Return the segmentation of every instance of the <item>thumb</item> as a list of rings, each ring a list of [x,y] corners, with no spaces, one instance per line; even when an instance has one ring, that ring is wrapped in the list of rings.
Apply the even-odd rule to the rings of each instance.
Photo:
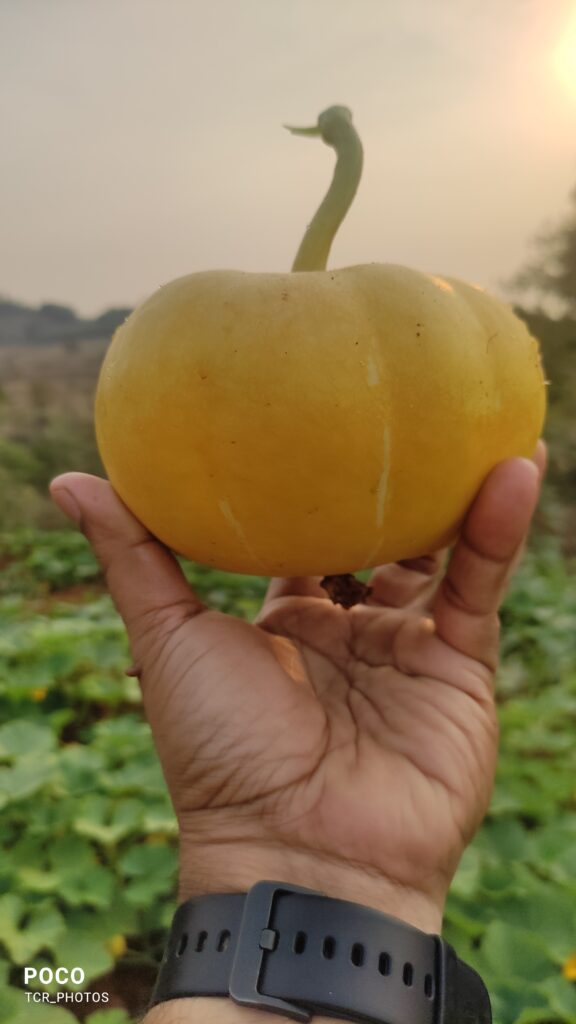
[[[138,656],[136,649],[144,636],[151,638],[150,633],[165,633],[202,610],[202,603],[189,586],[175,558],[132,514],[117,495],[108,481],[87,474],[74,472],[55,477],[50,486],[51,496],[60,509],[77,524],[87,537],[102,568],[113,600],[127,627],[134,657]]]

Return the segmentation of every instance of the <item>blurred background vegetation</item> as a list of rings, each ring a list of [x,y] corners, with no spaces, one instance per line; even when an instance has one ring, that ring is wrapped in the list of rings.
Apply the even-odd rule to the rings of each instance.
[[[93,436],[92,402],[99,366],[111,332],[129,311],[112,309],[94,321],[81,320],[68,308],[47,304],[36,311],[7,300],[0,304],[0,718],[0,987],[0,1024],[66,1024],[76,1017],[97,1024],[125,1024],[144,1010],[175,902],[175,823],[141,709],[136,681],[124,674],[129,661],[124,632],[84,538],[69,529],[47,498],[47,484],[55,474],[69,469],[102,472]],[[488,980],[498,1024],[576,1021],[576,416],[576,196],[563,224],[537,242],[534,258],[509,284],[519,312],[541,343],[550,386],[547,432],[551,464],[529,551],[504,609],[503,660],[498,689],[503,748],[495,792],[487,822],[466,854],[453,886],[446,918],[446,937]],[[73,965],[81,963],[92,993],[111,993],[111,1003],[75,1007],[28,1007],[20,991],[23,965]],[[218,608],[250,618],[256,612],[266,581],[189,566],[185,569],[203,597]]]

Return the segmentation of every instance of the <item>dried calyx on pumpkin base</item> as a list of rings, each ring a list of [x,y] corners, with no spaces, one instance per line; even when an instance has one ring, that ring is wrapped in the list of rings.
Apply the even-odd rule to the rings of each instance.
[[[342,574],[338,575],[329,575],[322,578],[319,585],[325,590],[333,603],[349,609],[357,604],[365,603],[372,592],[372,587],[360,581],[352,574]]]

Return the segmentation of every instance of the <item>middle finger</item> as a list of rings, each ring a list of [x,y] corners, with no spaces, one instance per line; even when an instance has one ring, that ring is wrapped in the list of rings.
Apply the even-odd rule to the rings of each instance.
[[[377,567],[373,572],[369,581],[372,591],[368,604],[388,607],[425,609],[430,605],[446,563],[448,551],[444,549],[436,553]]]

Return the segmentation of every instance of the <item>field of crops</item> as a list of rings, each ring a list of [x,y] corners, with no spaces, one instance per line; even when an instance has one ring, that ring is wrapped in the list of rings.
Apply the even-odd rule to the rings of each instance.
[[[124,633],[84,538],[70,531],[24,530],[4,534],[0,545],[0,829],[3,839],[0,868],[0,1024],[72,1024],[72,1008],[28,1004],[21,989],[23,966],[83,964],[89,991],[110,994],[110,1002],[80,1008],[91,1024],[127,1024],[144,1010],[174,906],[176,872],[175,823],[140,706],[137,682],[124,674],[129,662]],[[540,544],[528,556],[504,611],[504,662],[498,686],[503,748],[490,815],[464,860],[453,885],[446,917],[445,935],[488,981],[498,1024],[576,1021],[576,580],[554,547]],[[240,616],[253,616],[266,582],[196,568],[189,570],[196,588],[210,604]]]

